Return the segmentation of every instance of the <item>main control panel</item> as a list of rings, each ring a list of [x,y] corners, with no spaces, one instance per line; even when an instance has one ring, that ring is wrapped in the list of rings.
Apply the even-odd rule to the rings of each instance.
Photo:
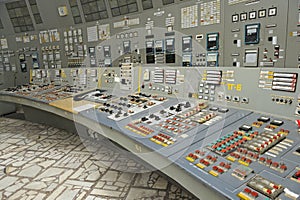
[[[291,69],[276,69],[272,68],[258,69],[217,68],[152,67],[125,63],[121,68],[94,68],[65,70],[59,74],[57,69],[47,70],[47,75],[44,84],[33,84],[7,88],[0,93],[6,95],[25,98],[53,105],[64,101],[83,102],[87,105],[73,108],[79,115],[105,125],[122,133],[173,162],[188,173],[196,177],[199,181],[212,186],[215,190],[230,199],[299,199],[299,161],[300,149],[299,131],[300,127],[299,116],[299,90],[298,73]],[[33,76],[33,82],[38,83],[37,76]],[[92,84],[81,84],[90,80]],[[95,76],[87,75],[92,72]],[[84,82],[84,77],[89,77]]]
[[[17,84],[22,83],[27,84],[31,78],[29,73],[33,70],[38,71],[46,71],[50,69],[64,69],[84,67],[117,67],[125,63],[130,63],[146,65],[159,65],[193,67],[223,67],[268,68],[272,67],[281,68],[299,68],[299,51],[297,45],[299,41],[299,2],[292,0],[285,1],[275,0],[258,1],[244,0],[227,0],[181,1],[177,0],[165,6],[159,1],[153,1],[148,9],[144,10],[136,9],[133,13],[128,13],[124,16],[119,15],[110,19],[88,20],[89,23],[74,23],[71,12],[63,17],[53,15],[49,18],[42,19],[45,23],[38,24],[39,31],[32,30],[23,32],[20,28],[23,24],[18,22],[12,14],[18,7],[19,3],[7,3],[0,4],[1,9],[7,10],[10,15],[6,16],[6,12],[1,12],[3,18],[17,27],[18,32],[9,29],[10,24],[5,22],[5,29],[0,29],[1,38],[0,47],[0,61],[5,66],[3,71],[16,72]],[[46,10],[50,7],[60,7],[53,2],[46,3],[36,4],[37,10]],[[143,3],[137,0],[132,2],[132,6]],[[42,72],[41,76],[45,78],[48,74]],[[85,6],[84,11],[92,9]],[[81,15],[79,9],[76,15]]]
[[[110,3],[105,11],[85,13],[97,8],[85,5],[83,9],[79,9],[83,1],[79,1],[74,5],[68,1],[63,1],[73,12],[62,16],[42,14],[44,22],[35,26],[38,30],[27,29],[32,26],[22,22],[22,17],[13,16],[19,4],[0,4],[1,15],[9,24],[4,22],[5,29],[0,28],[0,85],[4,83],[6,89],[0,91],[1,95],[27,99],[52,105],[67,111],[64,102],[71,103],[77,114],[105,125],[120,132],[171,161],[198,180],[208,185],[229,199],[299,199],[300,177],[300,145],[299,134],[300,100],[299,77],[300,55],[299,46],[300,2],[293,0],[266,0],[262,1],[250,0],[218,0],[186,1],[176,0],[167,5],[161,1],[134,1],[124,6],[110,9]],[[35,5],[40,10],[61,6],[49,1]],[[144,2],[152,2],[150,7],[144,7]],[[105,17],[110,10],[112,18]],[[14,31],[8,28],[13,23]],[[36,15],[30,10],[31,16]],[[109,1],[103,1],[104,5]],[[20,31],[25,28],[26,32]]]

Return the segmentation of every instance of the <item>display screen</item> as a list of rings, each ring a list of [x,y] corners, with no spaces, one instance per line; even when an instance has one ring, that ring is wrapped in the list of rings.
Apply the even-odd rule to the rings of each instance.
[[[218,53],[208,53],[207,56],[207,66],[210,67],[218,66]]]
[[[163,40],[159,40],[155,41],[155,52],[158,53],[163,53],[164,49],[163,48]]]
[[[250,25],[246,25],[245,30],[245,44],[257,44],[259,43],[260,35],[260,24],[254,24]]]
[[[130,53],[131,51],[131,45],[130,41],[124,41],[123,44],[124,53],[127,54],[125,53]]]
[[[104,46],[104,57],[109,58],[107,57],[111,57],[111,53],[110,46]]]
[[[146,44],[146,53],[149,54],[153,54],[154,52],[154,42],[152,41],[147,41]]]
[[[214,50],[218,50],[219,48],[219,33],[210,33],[212,34],[207,34],[207,50],[209,51]]]
[[[175,50],[175,39],[171,38],[173,39],[166,39],[166,51],[169,52],[174,52]]]
[[[192,50],[192,36],[185,36],[187,37],[183,37],[182,40],[182,51],[185,52],[191,52]]]

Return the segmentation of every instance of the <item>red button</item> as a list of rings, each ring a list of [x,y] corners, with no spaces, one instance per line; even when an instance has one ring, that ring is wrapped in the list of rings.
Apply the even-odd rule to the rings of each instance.
[[[300,170],[296,172],[295,175],[296,177],[300,177]]]
[[[267,191],[268,194],[272,194],[272,192],[269,188]]]
[[[230,169],[231,167],[232,166],[228,164],[226,165],[225,166],[226,169]]]
[[[251,190],[249,188],[245,188],[244,191],[246,193],[251,193]]]
[[[258,193],[254,191],[252,193],[251,191],[251,196],[252,196],[256,198],[258,197]]]
[[[277,190],[278,188],[279,190],[279,186],[275,185],[272,187]]]

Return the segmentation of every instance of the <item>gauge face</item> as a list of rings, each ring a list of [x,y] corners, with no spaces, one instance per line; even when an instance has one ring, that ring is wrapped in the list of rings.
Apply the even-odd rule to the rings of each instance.
[[[247,20],[247,13],[241,13],[240,16],[240,20],[243,21]]]
[[[237,14],[233,15],[232,16],[232,22],[238,22],[239,20],[239,15]]]
[[[256,19],[256,11],[252,11],[250,12],[249,13],[249,19]]]
[[[275,7],[273,8],[269,8],[268,16],[276,16],[277,14],[277,8]]]
[[[126,35],[122,34],[120,35],[121,39],[124,39],[126,37],[124,36]]]
[[[266,9],[262,10],[259,10],[258,12],[258,16],[259,18],[263,18],[266,17]]]

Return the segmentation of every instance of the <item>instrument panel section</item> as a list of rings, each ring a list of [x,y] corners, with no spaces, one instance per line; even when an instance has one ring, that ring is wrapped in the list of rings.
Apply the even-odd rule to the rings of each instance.
[[[288,4],[282,4],[278,1],[266,0],[268,1],[261,1],[254,3],[247,1],[236,3],[235,4],[229,3],[226,6],[225,20],[232,22],[226,24],[225,34],[227,38],[224,42],[224,44],[228,49],[228,51],[224,52],[225,56],[225,66],[242,67],[275,67],[282,68],[285,66],[286,52],[287,51],[286,44],[286,37],[288,37],[286,31],[282,27],[286,26],[288,21],[286,13],[288,12]]]

